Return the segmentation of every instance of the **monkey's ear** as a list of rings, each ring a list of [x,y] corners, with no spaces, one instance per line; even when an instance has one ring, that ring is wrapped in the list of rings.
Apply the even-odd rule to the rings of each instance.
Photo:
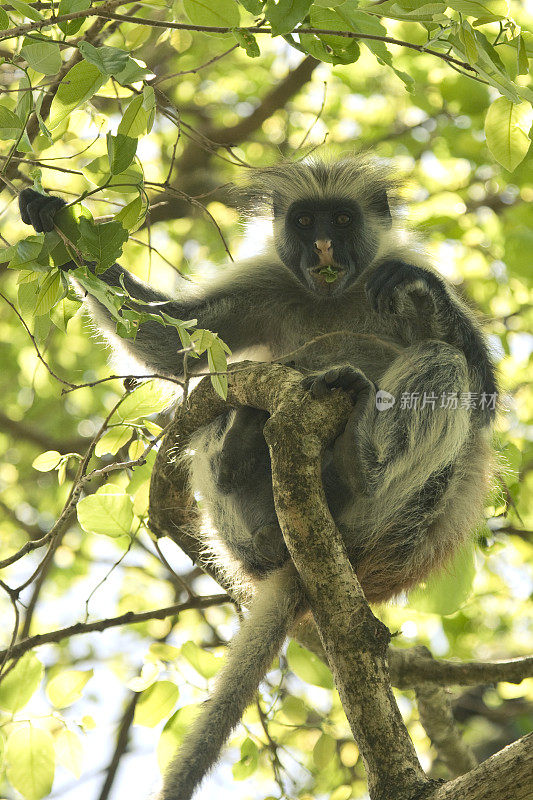
[[[376,194],[372,200],[372,210],[379,215],[384,223],[390,226],[392,223],[392,217],[388,197],[386,191],[384,190]]]

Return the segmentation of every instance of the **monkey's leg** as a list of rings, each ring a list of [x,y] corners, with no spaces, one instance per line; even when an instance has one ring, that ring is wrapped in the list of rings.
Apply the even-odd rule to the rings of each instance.
[[[377,390],[373,387],[368,396],[359,399],[343,433],[336,441],[334,451],[336,465],[352,484],[366,493],[373,493],[377,487],[389,486],[400,475],[410,474],[409,483],[420,487],[437,470],[453,462],[470,432],[470,411],[461,401],[461,394],[468,391],[469,386],[467,365],[463,354],[451,345],[438,341],[431,340],[407,347],[383,374]]]
[[[260,440],[243,441],[237,436],[232,435],[239,430],[238,412],[232,412],[225,420],[221,420],[206,427],[191,440],[190,447],[195,453],[191,463],[191,486],[205,501],[209,520],[206,544],[216,559],[231,555],[251,574],[260,576],[283,564],[289,557],[277,519],[274,504],[269,453],[261,431]],[[221,459],[225,456],[227,438],[228,447],[233,457],[254,460],[253,470],[242,480],[222,491],[219,484]],[[246,446],[251,446],[253,452],[247,452]],[[258,430],[256,426],[255,433],[257,439]]]
[[[352,502],[343,510],[339,521],[351,556],[369,600],[383,600],[416,583],[448,547],[450,554],[456,544],[428,534],[429,527],[446,506],[450,483],[455,480],[454,471],[464,471],[463,454],[472,436],[471,411],[461,403],[461,393],[469,390],[468,368],[464,356],[452,346],[435,340],[408,347],[393,363],[380,380],[380,388],[387,396],[372,392],[362,405],[354,409],[344,432],[334,445],[334,466],[352,490]],[[392,397],[395,402],[382,404],[379,399]],[[457,531],[448,530],[446,536],[457,537]]]
[[[238,408],[235,413],[233,421],[225,436],[219,462],[217,482],[220,489],[223,493],[229,494],[239,487],[247,485],[253,477],[255,467],[269,455],[263,433],[263,427],[269,415],[265,412],[254,408]]]

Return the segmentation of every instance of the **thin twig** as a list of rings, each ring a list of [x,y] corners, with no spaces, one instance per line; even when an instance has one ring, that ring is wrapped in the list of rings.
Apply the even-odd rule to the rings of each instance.
[[[63,628],[29,637],[0,652],[0,658],[18,658],[29,650],[44,644],[57,643],[67,638],[96,631],[101,632],[110,628],[144,622],[151,620],[161,620],[180,613],[185,610],[206,608],[227,603],[233,602],[230,596],[226,594],[213,595],[196,597],[186,601],[150,611],[142,612],[129,611],[119,616],[97,620],[93,622],[79,622]]]

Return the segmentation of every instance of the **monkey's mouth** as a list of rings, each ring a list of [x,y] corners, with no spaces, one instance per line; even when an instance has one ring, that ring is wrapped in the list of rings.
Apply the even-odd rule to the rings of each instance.
[[[310,269],[309,273],[315,284],[322,289],[326,289],[331,292],[337,288],[337,286],[346,275],[346,270],[338,264],[333,263],[326,265],[320,264]]]

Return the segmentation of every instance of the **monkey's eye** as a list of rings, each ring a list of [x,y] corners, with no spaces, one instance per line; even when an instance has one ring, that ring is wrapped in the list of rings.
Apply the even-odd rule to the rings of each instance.
[[[297,217],[296,222],[299,227],[304,228],[310,228],[313,223],[313,218],[309,215],[304,214]]]
[[[353,221],[351,215],[345,212],[341,212],[336,215],[334,219],[335,224],[339,226],[344,227],[348,225]]]

